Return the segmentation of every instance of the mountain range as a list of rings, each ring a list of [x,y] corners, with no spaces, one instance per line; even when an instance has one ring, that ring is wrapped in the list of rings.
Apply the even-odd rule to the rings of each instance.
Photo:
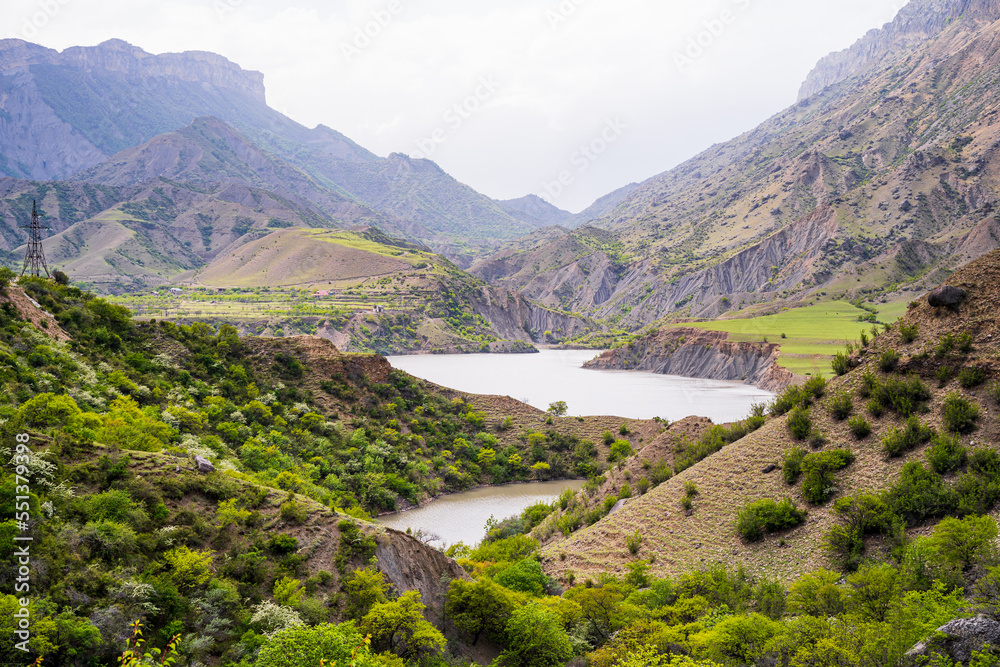
[[[16,263],[32,199],[40,202],[55,236],[45,244],[53,262],[81,281],[114,292],[161,284],[206,266],[250,241],[287,227],[338,229],[378,226],[391,235],[424,245],[494,286],[515,291],[547,308],[574,313],[632,330],[661,320],[732,315],[760,303],[794,303],[831,297],[884,300],[941,280],[958,267],[1000,245],[997,80],[1000,76],[1000,3],[989,0],[913,0],[891,23],[821,61],[803,84],[798,101],[755,129],[705,151],[670,171],[611,193],[580,214],[564,212],[536,196],[497,202],[464,185],[427,160],[395,154],[380,158],[329,127],[305,128],[267,106],[261,73],[249,72],[213,53],[150,54],[119,40],[58,52],[18,40],[0,41],[0,234],[1,259]]]

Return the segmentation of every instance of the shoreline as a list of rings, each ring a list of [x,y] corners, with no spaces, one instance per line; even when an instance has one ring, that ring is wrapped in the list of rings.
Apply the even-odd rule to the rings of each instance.
[[[387,512],[379,514],[373,517],[373,521],[383,517],[399,515],[425,507],[437,500],[472,492],[477,490],[547,483],[558,482],[586,482],[587,480],[580,478],[557,478],[559,479],[529,481],[511,482],[500,484],[483,484],[456,492],[443,494],[428,499],[415,506],[392,512]]]

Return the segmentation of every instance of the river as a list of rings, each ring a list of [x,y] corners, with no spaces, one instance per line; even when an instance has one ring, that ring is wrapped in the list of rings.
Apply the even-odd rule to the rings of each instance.
[[[430,542],[437,546],[452,545],[460,541],[470,546],[478,544],[485,535],[485,525],[491,516],[499,520],[520,514],[526,508],[537,503],[554,501],[565,489],[579,490],[585,482],[573,480],[520,484],[481,488],[462,493],[444,496],[422,507],[410,511],[379,517],[378,522],[401,531],[421,529],[427,535],[437,536]]]
[[[770,402],[774,394],[740,383],[678,377],[645,372],[592,370],[582,368],[582,364],[600,354],[594,351],[543,350],[540,354],[500,355],[493,354],[394,356],[387,358],[393,367],[443,386],[471,393],[510,396],[544,411],[554,401],[567,401],[570,416],[615,416],[638,419],[663,418],[673,422],[691,415],[711,418],[716,424],[736,421],[750,416],[752,404]]]

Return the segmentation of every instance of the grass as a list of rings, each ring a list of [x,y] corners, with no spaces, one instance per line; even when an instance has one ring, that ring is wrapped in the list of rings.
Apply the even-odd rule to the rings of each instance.
[[[722,320],[692,323],[691,326],[708,330],[727,332],[733,341],[763,342],[778,343],[781,347],[779,365],[797,374],[827,377],[833,375],[830,365],[833,355],[842,349],[845,343],[859,339],[862,331],[870,331],[872,323],[858,321],[858,316],[866,316],[870,313],[848,303],[838,301],[818,304],[802,308],[788,309],[776,314],[745,319]],[[883,317],[880,312],[880,321],[892,321]]]

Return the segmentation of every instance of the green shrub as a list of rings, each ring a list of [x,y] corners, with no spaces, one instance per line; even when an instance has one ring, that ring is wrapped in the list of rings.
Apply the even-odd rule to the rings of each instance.
[[[930,389],[915,375],[905,379],[891,377],[873,387],[872,398],[882,404],[885,408],[890,409],[902,416],[907,417],[924,408],[925,404],[932,396]]]
[[[968,433],[976,429],[976,422],[979,418],[980,414],[979,406],[966,399],[958,392],[952,392],[946,399],[942,408],[944,424],[949,431],[960,433]]]
[[[855,459],[854,454],[848,450],[841,449],[807,454],[803,459],[802,468],[804,474],[803,487],[803,494],[807,501],[813,504],[823,504],[834,492],[834,482],[833,473],[843,469],[850,465]]]
[[[843,352],[837,352],[834,357],[831,363],[832,369],[837,376],[843,376],[850,370],[849,357]]]
[[[737,514],[737,532],[746,540],[752,542],[759,541],[767,534],[801,525],[806,520],[807,512],[799,509],[787,498],[778,503],[771,499],[765,499],[749,503],[739,510]]]
[[[629,551],[633,556],[637,555],[641,547],[644,538],[638,530],[626,537],[626,545]]]
[[[991,384],[986,390],[987,396],[1000,405],[1000,381],[996,381]]]
[[[810,436],[812,429],[812,423],[810,418],[809,409],[799,406],[792,411],[787,420],[787,426],[793,437],[799,440],[803,440]]]
[[[858,440],[862,440],[872,433],[872,425],[863,417],[858,415],[848,419],[848,426],[853,436]]]
[[[821,377],[813,377],[806,381],[802,388],[803,393],[816,399],[821,398],[825,395],[827,383],[826,379]]]
[[[831,399],[829,406],[831,414],[836,420],[841,421],[848,418],[853,410],[853,403],[849,394],[845,392],[841,392]]]
[[[867,410],[874,418],[881,418],[885,412],[885,406],[881,401],[875,398],[871,398],[866,405]]]
[[[901,338],[904,344],[908,344],[915,341],[919,332],[919,325],[915,323],[911,325],[901,324],[900,325],[900,330]]]
[[[955,337],[952,333],[948,333],[940,339],[938,344],[935,349],[935,353],[937,357],[944,357],[955,349],[956,342]]]
[[[928,462],[932,470],[939,474],[946,474],[959,469],[965,465],[967,460],[967,452],[965,448],[957,437],[939,434],[934,437],[932,446],[927,453]]]
[[[866,399],[870,397],[878,386],[878,378],[872,371],[865,371],[862,375],[862,379],[861,384],[858,390],[858,396],[861,398]]]
[[[879,367],[883,372],[888,373],[895,371],[898,366],[901,356],[894,350],[890,349],[882,352],[879,359]]]
[[[782,466],[782,472],[784,480],[787,484],[792,485],[796,483],[801,475],[802,467],[802,463],[806,455],[806,451],[802,448],[794,448],[787,451],[784,455]]]
[[[967,367],[960,371],[958,379],[961,387],[968,390],[979,386],[986,382],[986,373],[985,369],[978,367],[971,368]]]
[[[698,495],[699,491],[695,483],[691,480],[687,480],[684,484],[685,492],[686,497],[694,497]]]
[[[905,429],[893,428],[883,440],[883,450],[891,457],[897,457],[929,441],[933,435],[932,430],[921,423],[917,417],[912,416],[907,421]]]
[[[952,378],[955,372],[953,368],[946,365],[942,365],[936,371],[935,375],[940,387],[944,387]]]
[[[972,335],[968,332],[964,332],[958,336],[956,340],[956,349],[963,354],[969,354],[974,351]]]

